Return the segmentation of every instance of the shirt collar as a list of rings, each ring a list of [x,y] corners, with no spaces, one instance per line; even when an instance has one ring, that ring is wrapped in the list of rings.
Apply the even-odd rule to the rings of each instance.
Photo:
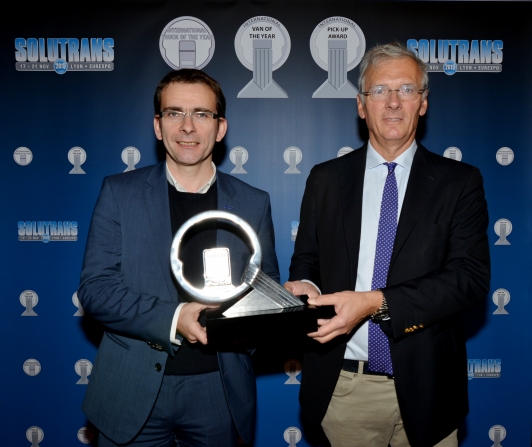
[[[166,176],[169,183],[175,187],[177,191],[182,192],[189,192],[182,185],[177,182],[171,173],[168,167],[168,163],[165,163],[166,169]],[[206,184],[201,187],[197,192],[197,193],[201,194],[205,194],[210,188],[216,180],[216,174],[217,172],[215,164],[211,162],[213,173],[212,177],[208,180]]]
[[[405,151],[401,154],[393,161],[410,172],[413,161],[414,156],[417,149],[417,143],[415,139],[410,147]],[[387,162],[373,147],[368,140],[368,145],[366,161],[366,170],[374,168],[382,164]]]

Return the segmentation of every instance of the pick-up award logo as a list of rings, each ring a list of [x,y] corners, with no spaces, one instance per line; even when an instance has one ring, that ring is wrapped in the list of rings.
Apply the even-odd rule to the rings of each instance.
[[[313,93],[312,98],[357,98],[358,90],[347,78],[347,72],[356,67],[361,61],[365,51],[365,37],[359,26],[350,19],[343,17],[331,17],[318,24],[311,35],[310,48],[312,56],[317,65],[328,72],[328,79]]]

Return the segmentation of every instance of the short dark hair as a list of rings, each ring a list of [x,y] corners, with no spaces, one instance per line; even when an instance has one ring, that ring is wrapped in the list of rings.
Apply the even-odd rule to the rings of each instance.
[[[203,84],[210,88],[214,94],[216,99],[216,112],[221,118],[225,118],[226,106],[226,101],[223,92],[219,83],[201,70],[193,69],[181,69],[171,71],[159,82],[154,95],[154,111],[155,115],[159,115],[161,111],[161,98],[163,90],[169,85],[173,83],[196,84]]]

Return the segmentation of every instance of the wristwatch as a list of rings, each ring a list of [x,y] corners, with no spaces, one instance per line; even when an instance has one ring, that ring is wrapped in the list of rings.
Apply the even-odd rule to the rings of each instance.
[[[375,322],[377,322],[389,319],[389,311],[387,302],[383,290],[379,288],[375,290],[382,292],[382,304],[380,308],[371,315],[371,319]]]

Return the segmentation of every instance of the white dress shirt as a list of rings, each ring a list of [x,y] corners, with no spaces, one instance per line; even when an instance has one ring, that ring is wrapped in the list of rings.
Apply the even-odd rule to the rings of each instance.
[[[365,173],[363,189],[362,218],[358,267],[355,291],[370,291],[372,282],[381,203],[385,183],[389,168],[382,163],[388,162],[368,143]],[[415,140],[410,147],[392,162],[398,163],[394,171],[397,182],[398,194],[398,218],[400,215],[414,156],[417,149]],[[352,335],[348,343],[344,358],[348,359],[368,361],[368,320]]]

